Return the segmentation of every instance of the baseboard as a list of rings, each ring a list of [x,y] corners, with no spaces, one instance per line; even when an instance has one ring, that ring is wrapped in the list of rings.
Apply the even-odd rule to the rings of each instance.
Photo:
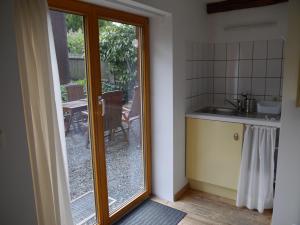
[[[189,188],[190,186],[188,182],[187,184],[180,189],[174,196],[174,201],[178,201]]]
[[[229,199],[234,200],[236,200],[236,194],[237,194],[236,190],[231,189],[222,187],[215,185],[199,181],[193,180],[189,180],[189,184],[191,189],[201,191],[212,194]]]

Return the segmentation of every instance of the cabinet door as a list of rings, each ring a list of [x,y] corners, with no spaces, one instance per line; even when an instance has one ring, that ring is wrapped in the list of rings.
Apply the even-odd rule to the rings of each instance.
[[[240,165],[243,134],[243,124],[223,122],[188,118],[187,121],[186,143],[187,157],[187,178],[231,189],[236,190],[238,181]]]

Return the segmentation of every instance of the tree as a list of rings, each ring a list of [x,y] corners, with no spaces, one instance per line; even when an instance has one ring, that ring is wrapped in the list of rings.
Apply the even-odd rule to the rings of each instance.
[[[136,37],[136,31],[135,27],[130,25],[106,21],[106,23],[100,24],[100,50],[101,60],[107,64],[109,72],[114,76],[114,80],[116,83],[118,88],[124,91],[125,99],[127,96],[128,90],[132,90],[136,82],[137,54],[137,48],[135,47]]]
[[[73,31],[72,29],[68,31],[67,36],[68,44],[68,48],[69,54],[74,55],[84,55],[84,48],[85,50],[84,41],[84,36],[83,32],[81,28],[80,27],[77,31]]]
[[[68,14],[65,14],[67,29],[68,33],[69,31],[73,31],[74,32],[79,30],[80,29],[82,30],[83,29],[82,25],[83,27],[83,20],[82,16],[74,15],[76,14],[72,14],[66,13]]]
[[[106,73],[102,74],[109,74],[114,77],[103,82],[103,91],[120,90],[124,92],[125,99],[128,99],[128,90],[133,90],[133,87],[136,83],[137,69],[137,60],[138,54],[136,45],[137,45],[136,29],[135,26],[104,20],[99,20],[99,29],[100,53],[101,61]],[[68,35],[68,46],[69,54],[84,55],[84,34],[82,28],[82,16],[68,15],[66,16]]]

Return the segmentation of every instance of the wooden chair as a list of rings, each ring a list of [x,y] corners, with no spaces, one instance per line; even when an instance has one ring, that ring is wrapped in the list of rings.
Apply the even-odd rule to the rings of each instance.
[[[128,138],[125,130],[122,124],[122,111],[123,95],[122,91],[110,91],[112,92],[107,92],[102,95],[103,100],[104,98],[105,104],[104,125],[104,131],[109,132],[110,139],[113,140],[115,132],[120,128],[123,133],[126,140],[128,142]]]
[[[78,100],[86,98],[85,97],[84,90],[83,86],[79,84],[75,84],[71,83],[66,85],[65,86],[67,94],[67,101],[69,102]],[[79,122],[83,121],[82,120],[82,115],[79,110],[79,112],[71,113],[65,113],[64,116],[65,130],[66,134],[69,132],[70,128],[70,126],[75,124],[79,125]],[[81,130],[80,126],[78,126],[80,128]]]
[[[103,93],[102,98],[104,99],[105,103],[104,125],[104,129],[105,135],[109,135],[109,140],[113,140],[115,133],[120,130],[117,130],[120,128],[124,135],[126,141],[128,142],[128,139],[127,134],[123,126],[122,121],[122,111],[123,95],[122,91],[113,91],[109,92]],[[86,136],[87,134],[86,146],[88,149],[89,143],[89,135],[87,123],[89,121],[86,119],[86,123],[84,123],[86,128]],[[86,118],[88,117],[88,111],[82,111],[82,113],[85,117]]]
[[[73,101],[81,99],[84,99],[85,97],[84,93],[84,89],[82,85],[78,84],[71,84],[73,83],[69,84],[65,85],[65,86],[67,93],[67,100],[69,101]]]
[[[140,89],[138,86],[134,86],[134,91],[132,103],[130,108],[126,107],[123,106],[122,117],[122,121],[126,123],[128,126],[128,132],[129,132],[131,124],[134,120],[140,119],[141,104],[140,99]]]

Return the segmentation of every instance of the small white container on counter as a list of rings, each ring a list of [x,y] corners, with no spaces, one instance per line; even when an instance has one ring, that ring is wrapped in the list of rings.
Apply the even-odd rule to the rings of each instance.
[[[258,113],[273,114],[280,114],[281,112],[281,102],[275,101],[261,101],[257,103],[257,111]]]

